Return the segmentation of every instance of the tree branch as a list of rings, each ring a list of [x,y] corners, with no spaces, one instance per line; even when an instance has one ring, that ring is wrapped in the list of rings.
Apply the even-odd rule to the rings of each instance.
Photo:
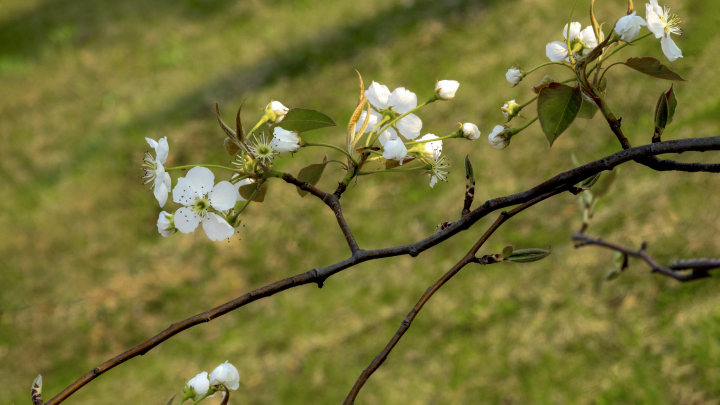
[[[645,250],[646,245],[644,242],[639,250],[632,250],[613,243],[606,242],[600,239],[593,238],[577,232],[571,239],[576,242],[575,248],[591,245],[603,247],[624,253],[624,254],[642,259],[651,267],[651,271],[659,273],[677,280],[683,282],[711,277],[708,270],[720,267],[720,260],[704,259],[696,259],[685,261],[676,262],[667,267],[662,266],[649,255]],[[692,269],[691,273],[679,273],[675,270],[685,270]]]
[[[464,257],[424,293],[402,323],[400,327],[390,341],[381,352],[361,374],[345,400],[343,405],[349,405],[353,404],[360,390],[371,376],[382,364],[408,329],[419,312],[434,294],[448,281],[469,263],[488,264],[494,263],[495,261],[481,260],[476,257],[477,252],[487,240],[504,222],[518,213],[541,201],[565,191],[569,190],[572,186],[565,186],[535,198],[525,203],[509,212],[503,211],[497,219],[476,243]]]
[[[329,277],[343,270],[366,261],[408,254],[413,257],[467,229],[491,212],[507,207],[525,203],[564,186],[570,186],[588,177],[605,170],[609,170],[625,162],[665,153],[676,153],[690,151],[720,150],[720,136],[719,137],[693,138],[661,142],[628,149],[560,174],[538,185],[523,192],[489,200],[443,230],[427,238],[412,244],[373,250],[358,250],[349,258],[326,267],[316,269],[261,287],[222,305],[172,325],[164,331],[145,342],[107,361],[86,374],[46,403],[46,405],[57,405],[98,376],[134,357],[145,354],[154,347],[173,336],[196,325],[209,321],[257,300],[291,288],[306,284],[316,283],[320,286]],[[309,184],[300,181],[291,176],[285,180],[319,197],[332,208],[332,201],[325,198],[326,193]],[[341,227],[344,220],[341,215],[336,217]]]

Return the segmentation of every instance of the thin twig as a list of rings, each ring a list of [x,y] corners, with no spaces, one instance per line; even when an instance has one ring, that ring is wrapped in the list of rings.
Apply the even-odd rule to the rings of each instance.
[[[487,240],[506,220],[541,201],[565,191],[569,190],[571,186],[566,187],[554,190],[541,196],[535,198],[508,212],[504,210],[497,219],[461,260],[446,273],[424,293],[402,323],[400,327],[390,341],[381,352],[376,356],[368,367],[363,371],[351,390],[344,402],[344,405],[349,405],[353,404],[360,390],[371,376],[382,364],[408,329],[422,308],[439,289],[469,263],[490,264],[495,263],[494,261],[482,260],[476,257],[477,252]]]
[[[572,240],[578,242],[574,245],[577,248],[591,245],[603,247],[624,253],[624,254],[642,259],[650,266],[652,272],[656,272],[679,281],[684,282],[711,277],[707,270],[720,267],[720,260],[697,259],[692,261],[688,261],[689,265],[681,264],[681,269],[692,269],[691,273],[679,273],[671,268],[663,266],[653,259],[645,250],[645,244],[638,250],[634,250],[615,244],[598,239],[593,238],[580,233],[573,235]],[[679,266],[676,262],[674,265]]]

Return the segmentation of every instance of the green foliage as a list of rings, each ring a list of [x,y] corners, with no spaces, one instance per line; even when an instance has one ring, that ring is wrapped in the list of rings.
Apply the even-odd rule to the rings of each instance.
[[[306,183],[313,185],[317,185],[322,176],[326,166],[327,162],[319,164],[312,164],[307,166],[300,170],[297,176],[297,179]],[[303,190],[298,187],[296,189],[299,195],[303,197],[307,195],[309,191]]]
[[[239,187],[238,191],[243,198],[248,201],[252,201],[261,203],[264,202],[265,197],[267,193],[269,185],[269,181],[265,180],[265,181],[252,183]]]
[[[627,60],[624,64],[629,67],[647,75],[657,78],[676,81],[686,81],[679,74],[673,71],[662,64],[656,59],[652,57],[634,57]]]
[[[537,109],[540,123],[551,147],[555,141],[570,125],[578,114],[580,110],[583,100],[579,87],[572,87],[559,83],[551,83],[549,86],[541,90],[537,101],[538,105]]]
[[[299,133],[310,131],[331,126],[336,126],[335,122],[328,116],[316,110],[300,108],[295,108],[288,111],[281,122],[274,124],[271,129],[275,127],[280,127],[289,131],[295,131]]]
[[[466,155],[465,158],[464,163],[466,178],[466,187],[474,187],[475,185],[475,177],[473,167],[468,155]]]

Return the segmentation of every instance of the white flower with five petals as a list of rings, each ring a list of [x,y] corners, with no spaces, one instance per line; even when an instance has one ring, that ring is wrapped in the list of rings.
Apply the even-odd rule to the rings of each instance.
[[[173,190],[173,201],[185,206],[176,211],[174,217],[175,227],[183,233],[192,233],[202,221],[204,231],[211,240],[218,241],[232,237],[234,231],[232,226],[221,216],[209,211],[211,207],[219,212],[226,211],[234,207],[236,200],[236,189],[229,181],[222,181],[214,186],[214,175],[210,170],[204,167],[194,167],[187,173],[186,177],[178,179],[177,184]]]
[[[372,106],[376,109],[381,111],[390,108],[396,113],[402,115],[417,107],[417,96],[412,92],[402,87],[395,89],[391,94],[387,87],[376,82],[372,82],[365,94]],[[409,114],[396,122],[395,125],[402,135],[409,139],[414,139],[419,136],[422,128],[422,120],[414,114]],[[388,133],[387,139],[394,139],[398,133],[392,128],[388,128],[386,132]],[[377,120],[382,120],[381,115]],[[371,129],[371,125],[367,126]]]
[[[646,4],[646,17],[648,29],[659,39],[661,37],[661,47],[668,60],[672,62],[679,58],[683,57],[681,51],[670,37],[671,34],[681,35],[681,30],[679,26],[680,20],[678,16],[670,13],[670,9],[667,7],[663,8],[659,6],[657,0],[649,0],[650,4]]]
[[[581,24],[578,22],[571,22],[569,32],[567,23],[563,30],[563,36],[569,40],[571,47],[574,52],[574,56],[580,56],[576,53],[582,50],[582,54],[587,54],[598,45],[594,32],[591,26],[581,31]],[[555,41],[546,45],[546,55],[552,62],[569,61],[569,52],[566,42]]]
[[[154,195],[162,208],[165,204],[171,187],[171,180],[170,176],[165,170],[163,165],[167,159],[169,151],[169,147],[166,136],[157,141],[146,137],[147,142],[156,152],[154,159],[149,152],[145,153],[144,161],[142,167],[146,173],[144,178],[148,179],[145,183],[153,182],[152,190],[154,188]]]

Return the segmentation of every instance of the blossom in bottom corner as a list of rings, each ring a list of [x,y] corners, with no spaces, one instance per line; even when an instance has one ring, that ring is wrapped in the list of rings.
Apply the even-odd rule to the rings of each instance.
[[[238,389],[240,377],[237,368],[227,361],[225,363],[218,366],[209,374],[209,384],[216,389],[222,385],[229,390],[233,391]]]
[[[178,179],[178,183],[173,190],[173,201],[185,206],[176,211],[174,218],[175,228],[184,233],[192,233],[202,221],[204,231],[211,240],[218,241],[230,238],[233,234],[234,228],[221,216],[209,211],[210,207],[219,212],[227,211],[235,206],[237,189],[229,182],[225,180],[214,185],[214,174],[208,169],[204,167],[194,167],[187,173],[186,177]]]

